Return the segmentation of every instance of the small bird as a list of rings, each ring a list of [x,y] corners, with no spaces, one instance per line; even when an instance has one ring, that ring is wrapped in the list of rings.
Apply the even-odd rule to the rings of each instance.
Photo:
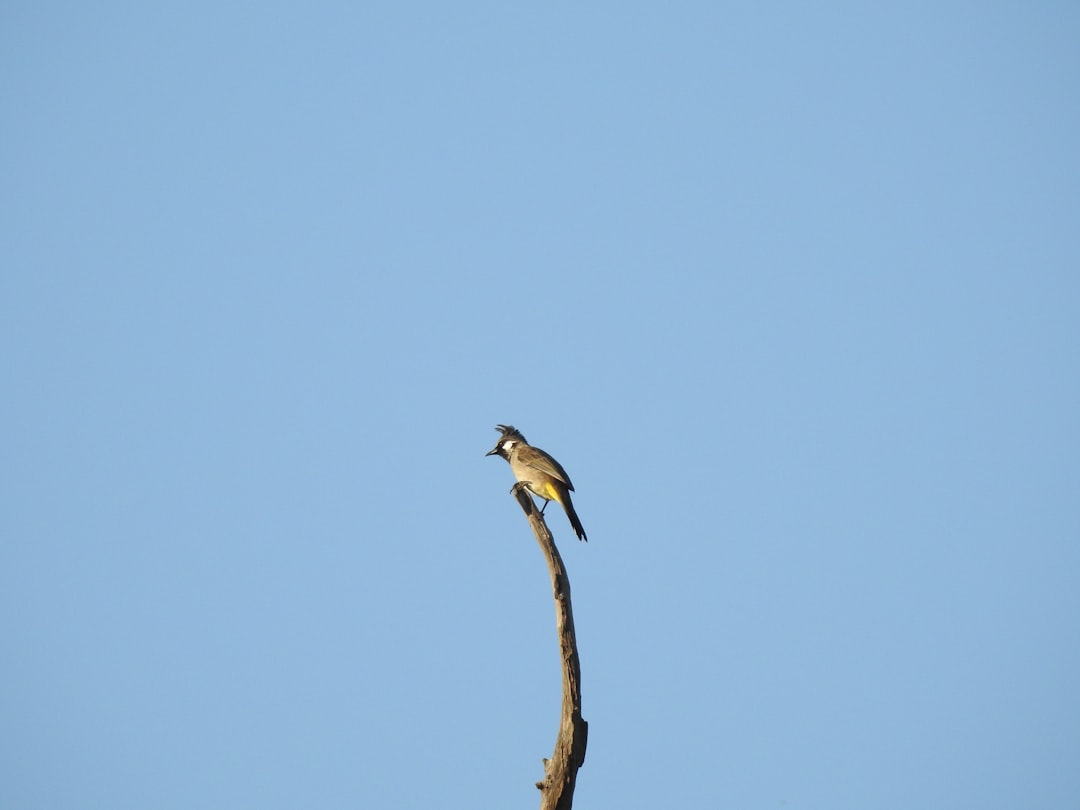
[[[503,434],[488,456],[497,455],[507,460],[516,479],[530,491],[544,500],[544,509],[549,501],[554,500],[563,507],[578,538],[583,541],[587,541],[586,533],[574,508],[570,495],[574,488],[569,477],[561,465],[546,452],[528,444],[524,436],[513,426],[499,425],[495,428]]]

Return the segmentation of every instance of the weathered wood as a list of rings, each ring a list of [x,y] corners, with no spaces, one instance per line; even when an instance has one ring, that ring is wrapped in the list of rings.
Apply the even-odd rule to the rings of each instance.
[[[541,810],[571,810],[577,772],[584,762],[587,743],[588,723],[581,717],[580,665],[576,642],[569,581],[563,562],[541,512],[537,510],[532,497],[522,484],[517,484],[512,490],[528,519],[548,565],[555,600],[556,624],[562,664],[562,703],[560,724],[552,758],[544,760],[545,778],[535,785],[541,792]]]

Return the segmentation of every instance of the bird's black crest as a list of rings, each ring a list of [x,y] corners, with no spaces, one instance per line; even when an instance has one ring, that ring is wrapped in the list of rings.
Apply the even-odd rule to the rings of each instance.
[[[501,432],[504,438],[515,438],[521,441],[526,441],[524,436],[512,425],[503,425],[499,424],[495,429]]]

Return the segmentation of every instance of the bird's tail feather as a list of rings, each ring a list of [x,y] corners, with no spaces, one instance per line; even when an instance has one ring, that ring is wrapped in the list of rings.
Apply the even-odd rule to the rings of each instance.
[[[582,541],[587,542],[587,537],[585,531],[577,514],[568,492],[563,494],[565,501],[561,504],[564,508],[577,537]]]

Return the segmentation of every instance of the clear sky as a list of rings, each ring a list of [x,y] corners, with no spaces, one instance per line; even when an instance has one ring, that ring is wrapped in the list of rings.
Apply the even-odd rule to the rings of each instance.
[[[152,3],[6,3],[0,15],[0,419],[0,806],[19,810],[247,808],[530,808],[558,727],[559,667],[548,573],[498,458],[485,458],[499,422],[514,424],[570,471],[589,544],[577,543],[558,508],[547,513],[571,575],[590,739],[575,802],[579,808],[1034,809],[1076,807],[1080,786],[1080,14],[1076,3]]]

